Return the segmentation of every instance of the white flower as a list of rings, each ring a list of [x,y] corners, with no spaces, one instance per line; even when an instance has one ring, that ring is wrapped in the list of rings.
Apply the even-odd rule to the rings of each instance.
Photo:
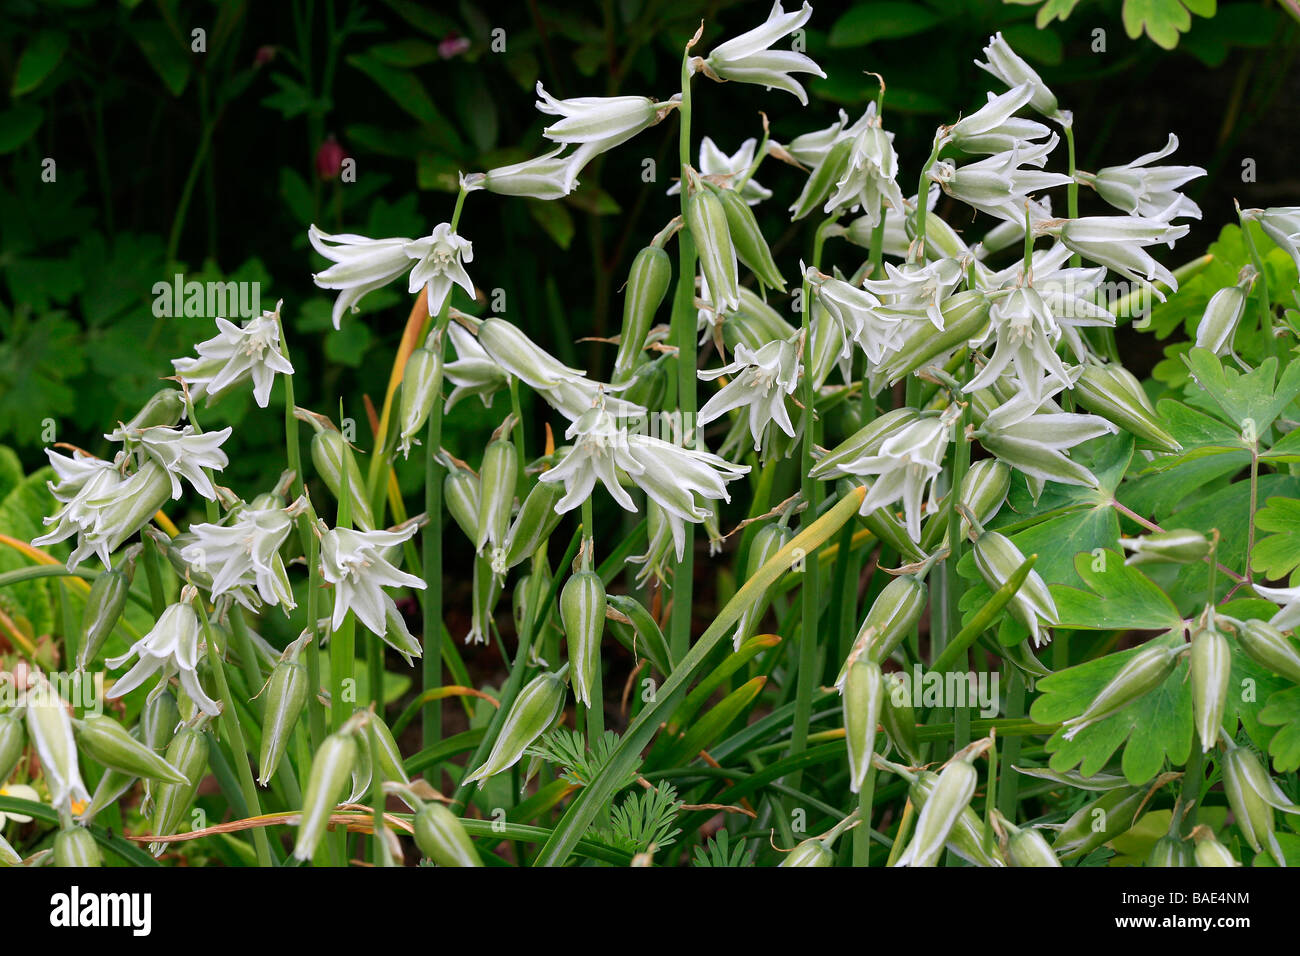
[[[31,674],[21,697],[26,710],[26,724],[29,737],[39,758],[42,773],[50,793],[50,805],[62,811],[81,812],[74,804],[91,800],[80,773],[72,719],[67,705],[42,673]]]
[[[1032,67],[1012,49],[1000,32],[991,37],[983,52],[989,62],[975,61],[976,65],[998,78],[1012,88],[1026,83],[1031,87],[1032,95],[1028,101],[1032,107],[1042,115],[1057,122],[1063,126],[1071,126],[1071,117],[1069,113],[1060,109],[1055,96]]]
[[[296,606],[279,550],[289,535],[295,510],[291,508],[257,508],[246,506],[235,512],[228,525],[202,523],[190,525],[193,540],[181,548],[180,555],[188,564],[212,576],[210,594],[213,600],[229,592],[246,604],[248,592],[254,589],[267,604],[283,606],[287,610]]]
[[[938,331],[945,328],[940,304],[953,292],[963,276],[962,264],[957,259],[945,258],[926,263],[907,263],[900,268],[891,263],[883,263],[887,278],[876,280],[863,280],[863,287],[878,297],[884,311],[927,318]]]
[[[177,373],[186,382],[194,399],[206,396],[209,403],[235,385],[251,378],[254,384],[254,397],[259,407],[267,408],[275,373],[293,375],[293,367],[282,351],[278,321],[281,304],[277,304],[276,310],[251,319],[241,327],[223,318],[216,318],[219,334],[195,346],[199,358],[182,358],[171,361]]]
[[[1001,95],[989,93],[987,103],[974,113],[941,130],[941,137],[968,152],[986,152],[978,145],[987,144],[987,138],[999,135],[1007,136],[1014,129],[1028,129],[1033,131],[1026,139],[1037,139],[1050,133],[1046,126],[1028,120],[1029,126],[1008,127],[1014,113],[1029,102],[1033,89],[1027,84],[1021,84]]]
[[[1035,288],[1026,286],[1013,290],[1006,296],[994,302],[989,310],[990,324],[983,338],[972,344],[982,348],[992,341],[995,349],[986,366],[964,387],[964,391],[970,392],[991,386],[1010,365],[1014,364],[1017,380],[1033,401],[1042,401],[1044,376],[1058,382],[1060,387],[1070,387],[1071,379],[1055,348],[1063,334],[1054,317]]]
[[[1300,207],[1275,207],[1267,209],[1252,209],[1243,211],[1247,217],[1256,219],[1267,236],[1296,261],[1297,270],[1300,270]]]
[[[1161,150],[1145,154],[1125,165],[1102,168],[1094,175],[1083,173],[1077,174],[1080,181],[1093,187],[1105,201],[1125,213],[1168,221],[1178,217],[1201,218],[1201,211],[1195,202],[1178,192],[1178,188],[1193,179],[1205,175],[1205,169],[1195,166],[1149,166],[1154,162],[1164,158],[1178,149],[1178,138],[1170,132],[1166,146]]]
[[[904,201],[896,180],[898,169],[897,156],[892,145],[892,134],[884,131],[873,101],[868,106],[862,118],[848,131],[853,137],[846,164],[836,184],[836,189],[827,200],[823,211],[830,213],[837,209],[853,210],[860,207],[872,226],[876,226],[882,202],[886,202],[897,218],[904,210]]]
[[[1279,630],[1291,630],[1300,625],[1300,587],[1284,588],[1275,588],[1258,585],[1253,585],[1255,591],[1262,597],[1280,606],[1280,610],[1270,619],[1269,623]]]
[[[556,505],[557,512],[568,512],[590,496],[598,479],[619,505],[629,511],[637,511],[634,501],[619,481],[625,476],[661,507],[672,527],[678,559],[684,554],[684,522],[703,522],[711,513],[698,499],[731,501],[725,484],[749,472],[748,466],[736,466],[711,453],[687,448],[647,435],[634,433],[615,419],[605,407],[591,408],[568,428],[565,436],[574,443],[558,464],[541,475],[539,481],[563,483],[566,493]]]
[[[975,434],[988,451],[1036,481],[1050,481],[1096,488],[1099,480],[1089,470],[1069,459],[1064,452],[1085,441],[1119,431],[1115,425],[1096,415],[1066,413],[1049,397],[1062,387],[1055,385],[1045,390],[1042,398],[1036,398],[1023,390],[989,414],[981,427]]]
[[[701,141],[699,159],[699,172],[705,177],[724,179],[724,185],[731,186],[726,180],[735,180],[743,177],[754,161],[757,140],[751,137],[743,142],[737,152],[729,156],[719,149],[710,137],[704,136]],[[752,179],[746,181],[739,194],[751,207],[770,197],[773,193]],[[680,195],[681,185],[679,181],[672,184],[666,195]]]
[[[341,528],[326,531],[321,537],[321,568],[324,579],[335,587],[335,600],[331,626],[336,630],[342,626],[347,612],[351,610],[365,627],[382,638],[386,632],[386,617],[400,624],[402,619],[394,601],[383,589],[389,587],[426,588],[426,581],[394,566],[389,559],[400,545],[415,535],[418,525],[411,523],[397,530],[363,531]]]
[[[39,794],[34,788],[21,784],[0,784],[0,797],[4,797],[24,800],[32,802],[40,802]],[[15,823],[26,823],[31,822],[32,817],[11,811],[0,811],[0,831],[2,831],[6,823],[11,821]]]
[[[563,144],[545,155],[516,164],[495,168],[482,175],[482,185],[469,188],[485,188],[491,192],[503,195],[527,197],[545,200],[553,200],[567,196],[577,184],[571,177],[571,160],[559,156],[565,148]]]
[[[119,429],[107,436],[111,440],[123,440],[136,443],[142,451],[164,468],[170,479],[172,500],[179,498],[183,490],[179,478],[185,478],[201,496],[216,501],[216,491],[204,469],[223,470],[228,463],[228,456],[219,448],[233,431],[230,426],[215,432],[198,432],[191,424],[178,429],[164,426],[153,426],[138,430]]]
[[[566,191],[572,191],[579,173],[592,158],[621,144],[661,119],[676,103],[658,103],[644,96],[582,97],[559,100],[547,93],[539,80],[536,85],[537,96],[542,97],[536,104],[538,111],[563,118],[543,130],[544,137],[561,144],[578,144],[578,149],[567,158],[567,169],[563,181]]]
[[[477,394],[485,407],[490,407],[495,393],[499,390],[508,386],[509,375],[483,348],[472,333],[457,323],[449,323],[447,330],[457,356],[456,360],[443,366],[443,376],[455,386],[447,398],[444,411],[450,411],[462,398]]]
[[[1175,291],[1178,287],[1177,281],[1171,272],[1146,252],[1144,246],[1165,242],[1172,248],[1176,240],[1188,233],[1188,225],[1173,226],[1162,220],[1132,216],[1109,216],[1048,221],[1037,226],[1037,231],[1057,235],[1069,249],[1085,258],[1102,265],[1133,281],[1161,281]],[[1165,296],[1156,289],[1156,296],[1163,301]]]
[[[35,546],[57,543],[75,534],[78,538],[77,546],[67,561],[69,569],[75,569],[89,554],[96,553],[106,567],[110,564],[111,550],[108,546],[108,536],[100,531],[105,504],[112,501],[124,480],[117,465],[74,450],[71,459],[47,448],[46,454],[58,481],[46,483],[50,493],[63,505],[56,514],[43,519],[45,525],[55,527],[30,542]]]
[[[1044,164],[1046,156],[1056,145],[1058,137],[1054,134],[1042,144],[1029,144],[959,167],[952,160],[940,160],[929,171],[930,178],[939,183],[946,194],[977,209],[1004,220],[1024,222],[1030,195],[1045,189],[1068,184],[1072,181],[1068,175],[1043,172],[1039,168],[1021,169],[1022,163],[1038,168]]]
[[[151,698],[161,693],[172,676],[178,676],[181,686],[195,704],[205,713],[216,717],[220,712],[220,706],[208,697],[199,682],[197,674],[201,625],[191,604],[182,593],[182,602],[169,605],[149,632],[121,656],[105,661],[110,668],[120,667],[133,657],[139,658],[133,667],[121,678],[116,681],[105,696],[111,699],[121,697],[136,688],[157,671],[162,670],[162,679],[151,694]]]
[[[801,334],[787,340],[774,340],[753,351],[743,344],[736,345],[733,363],[711,370],[700,370],[697,375],[702,379],[711,380],[726,375],[734,377],[698,411],[699,425],[705,425],[734,408],[747,407],[750,431],[757,451],[762,445],[762,439],[769,423],[774,423],[791,438],[796,434],[786,406],[786,397],[793,395],[798,383],[800,367]]]
[[[840,326],[846,337],[857,342],[873,365],[879,365],[887,354],[898,349],[902,343],[903,323],[899,317],[887,313],[874,295],[843,280],[826,276],[809,267],[805,273],[816,300]]]
[[[806,106],[807,96],[803,86],[789,75],[796,72],[807,73],[824,78],[825,74],[816,63],[804,54],[791,51],[773,51],[768,48],[783,37],[801,28],[812,15],[812,7],[806,1],[798,12],[785,13],[779,0],[775,1],[765,22],[756,28],[714,47],[705,61],[706,68],[721,79],[761,85],[769,89],[776,88],[792,93]]]
[[[413,293],[427,285],[429,315],[434,315],[442,308],[454,285],[460,285],[472,299],[475,289],[462,263],[472,261],[472,243],[452,232],[449,223],[439,223],[429,236],[414,240],[403,238],[373,239],[353,234],[327,235],[312,225],[309,230],[309,240],[318,253],[334,262],[332,266],[312,277],[320,288],[342,290],[331,313],[334,327],[339,328],[344,311],[356,308],[356,303],[367,293],[385,285],[411,270],[408,290]]]

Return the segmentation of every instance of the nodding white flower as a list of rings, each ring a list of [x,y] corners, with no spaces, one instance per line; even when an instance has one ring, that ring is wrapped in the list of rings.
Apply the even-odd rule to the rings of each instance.
[[[976,60],[975,64],[1013,88],[1025,84],[1030,86],[1032,94],[1028,101],[1032,108],[1044,116],[1057,122],[1065,128],[1072,124],[1071,113],[1060,109],[1056,97],[1033,68],[1010,47],[999,31],[992,37],[983,52],[989,62],[985,63]]]
[[[136,444],[151,459],[155,461],[166,471],[171,483],[171,496],[173,500],[180,497],[182,490],[180,477],[189,482],[199,494],[210,500],[217,500],[216,490],[204,469],[221,470],[225,468],[229,460],[220,447],[233,431],[230,426],[215,432],[199,432],[191,424],[180,428],[153,426],[138,430],[121,428],[106,436],[110,440],[122,440]]]
[[[181,602],[170,604],[146,635],[134,643],[126,653],[105,662],[110,669],[120,667],[135,656],[136,662],[124,676],[115,681],[106,698],[119,698],[135,689],[156,672],[161,671],[163,676],[149,696],[151,700],[162,693],[171,677],[177,676],[183,689],[199,709],[214,717],[220,713],[220,706],[204,692],[197,675],[201,626],[193,607],[183,590]]]
[[[1258,221],[1265,234],[1293,259],[1300,271],[1300,207],[1275,207],[1266,209],[1251,209],[1242,211],[1246,217]]]
[[[349,609],[366,628],[382,638],[386,633],[388,620],[406,630],[393,598],[382,589],[389,587],[426,588],[426,582],[415,575],[400,570],[389,561],[399,546],[415,535],[418,525],[411,523],[400,529],[368,531],[339,528],[328,530],[321,536],[321,569],[323,578],[335,587],[335,600],[331,626],[336,630],[341,627]]]
[[[1262,597],[1280,606],[1278,612],[1267,622],[1279,630],[1291,630],[1300,625],[1300,587],[1284,588],[1276,588],[1259,585],[1253,585],[1255,591]]]
[[[753,351],[743,344],[737,344],[734,353],[734,361],[717,369],[698,371],[699,378],[709,380],[725,375],[734,377],[698,411],[699,425],[705,425],[735,408],[747,406],[750,430],[756,451],[760,448],[768,425],[774,422],[787,436],[794,437],[795,431],[786,406],[786,397],[794,394],[799,379],[802,332],[787,340],[774,340]]]
[[[356,304],[364,295],[393,281],[410,270],[409,291],[413,293],[427,285],[429,314],[433,315],[441,309],[454,285],[460,285],[472,299],[474,295],[473,285],[462,263],[472,261],[472,243],[452,232],[449,223],[439,223],[429,236],[415,240],[404,238],[373,239],[353,234],[328,235],[313,225],[309,228],[309,240],[316,251],[336,264],[312,276],[318,287],[341,291],[332,311],[334,329],[340,328],[343,312],[356,309]]]
[[[559,100],[546,92],[540,80],[536,83],[536,93],[541,99],[535,104],[538,111],[562,118],[543,130],[544,137],[561,144],[577,144],[578,148],[568,157],[564,183],[567,192],[576,186],[576,177],[585,165],[597,155],[614,148],[660,120],[677,105],[675,100],[659,103],[645,96],[582,97]]]
[[[954,258],[945,258],[923,263],[909,263],[899,267],[891,263],[884,264],[887,279],[863,280],[863,287],[880,299],[882,311],[927,318],[938,331],[945,328],[940,304],[953,292],[963,276],[963,265]]]
[[[295,370],[283,351],[280,340],[279,317],[281,301],[274,311],[267,311],[239,326],[223,318],[216,319],[219,334],[194,346],[199,358],[183,358],[172,360],[175,371],[186,383],[192,398],[206,397],[209,404],[237,384],[252,379],[254,386],[254,397],[259,407],[267,408],[275,373],[291,375]]]
[[[1030,144],[959,167],[952,160],[939,160],[929,171],[929,177],[939,184],[948,195],[977,209],[1004,220],[1024,222],[1030,195],[1052,187],[1068,184],[1072,181],[1068,175],[1043,172],[1039,168],[1021,169],[1022,163],[1041,168],[1047,155],[1057,144],[1056,133],[1042,144]]]
[[[1043,389],[1041,398],[1035,398],[1023,390],[991,412],[975,434],[993,455],[1037,481],[1053,481],[1096,488],[1099,480],[1089,470],[1069,459],[1064,452],[1086,440],[1119,432],[1114,424],[1096,415],[1064,413],[1051,397],[1062,388],[1057,384]]]
[[[913,541],[920,541],[923,504],[927,487],[942,470],[942,463],[952,436],[952,426],[960,414],[960,406],[952,405],[940,415],[916,418],[884,434],[882,439],[868,447],[861,456],[834,466],[835,473],[859,477],[876,476],[861,504],[860,513],[865,515],[900,500],[903,504],[906,528]]]
[[[781,147],[787,155],[799,163],[815,169],[825,162],[833,147],[845,136],[849,126],[848,114],[843,110],[839,110],[837,121],[822,129],[800,135]]]
[[[1009,366],[1014,365],[1017,381],[1032,402],[1044,399],[1043,387],[1045,378],[1059,383],[1059,387],[1070,387],[1072,380],[1056,350],[1063,331],[1035,287],[1026,285],[1012,290],[1010,294],[994,302],[990,308],[988,331],[974,346],[983,347],[992,342],[995,348],[984,368],[964,387],[964,391],[971,392],[991,386]]]
[[[458,359],[443,366],[443,376],[455,386],[448,396],[444,411],[449,411],[464,397],[477,394],[485,407],[490,407],[494,396],[497,391],[508,386],[509,376],[479,343],[477,338],[469,331],[457,323],[449,323],[447,330]]]
[[[829,277],[810,267],[805,274],[816,301],[843,330],[846,337],[855,340],[875,366],[880,364],[888,353],[896,350],[901,346],[903,338],[903,322],[898,316],[888,314],[876,296],[841,279]]]
[[[705,136],[701,139],[698,169],[702,176],[721,180],[720,185],[726,188],[733,188],[731,182],[743,177],[754,161],[757,141],[754,137],[743,142],[737,152],[729,156],[716,146],[711,137]],[[740,191],[741,196],[751,207],[772,196],[772,192],[751,178],[746,180]],[[680,195],[681,181],[672,184],[666,195]]]
[[[1083,327],[1098,326],[1114,327],[1116,318],[1105,306],[1097,304],[1097,292],[1105,279],[1106,271],[1103,267],[1064,267],[1071,253],[1059,242],[1046,249],[1034,250],[1031,261],[1031,283],[1058,327],[1065,342],[1079,361],[1083,361],[1090,351],[1078,330]],[[1016,263],[1007,269],[990,277],[990,287],[1018,287],[1026,282],[1022,263]]]
[[[1178,148],[1179,140],[1171,132],[1163,149],[1145,154],[1125,165],[1101,168],[1095,175],[1082,172],[1075,174],[1079,181],[1092,187],[1106,202],[1125,213],[1167,221],[1180,217],[1201,219],[1201,211],[1195,202],[1178,192],[1178,188],[1193,179],[1205,175],[1206,171],[1199,166],[1149,166],[1171,154]]]
[[[711,514],[699,499],[731,501],[725,484],[746,474],[750,467],[734,465],[714,454],[684,447],[644,434],[635,433],[619,423],[604,406],[590,409],[566,430],[565,437],[574,442],[557,465],[540,475],[541,482],[562,482],[566,493],[555,506],[558,513],[568,512],[589,497],[598,479],[621,507],[631,512],[638,509],[619,479],[625,476],[661,507],[672,528],[678,559],[684,554],[684,522],[701,523]]]
[[[808,73],[822,78],[826,75],[812,59],[801,53],[790,51],[774,51],[769,49],[775,42],[801,28],[812,15],[812,7],[806,1],[798,11],[785,13],[779,0],[775,1],[765,22],[756,28],[714,47],[705,61],[705,69],[723,80],[750,83],[784,90],[796,96],[803,105],[807,106],[807,95],[802,85],[791,77],[790,73]]]
[[[991,138],[1008,138],[1017,130],[1026,130],[1030,134],[1019,138],[1023,140],[1037,139],[1048,135],[1049,131],[1047,127],[1034,121],[1021,120],[1012,125],[1013,114],[1028,103],[1032,94],[1032,88],[1027,84],[1021,84],[1000,95],[989,93],[986,104],[975,112],[940,130],[940,138],[968,152],[996,152],[1000,150],[983,148],[988,146]],[[1011,145],[1018,145],[1018,140]]]
[[[566,146],[562,145],[542,156],[522,162],[493,169],[484,174],[476,174],[462,179],[462,185],[468,192],[484,188],[496,194],[550,200],[558,199],[567,195],[578,185],[571,175],[571,158],[559,158]]]
[[[228,525],[204,523],[190,525],[192,540],[181,548],[180,555],[188,564],[211,575],[210,595],[214,599],[228,593],[247,606],[251,603],[249,597],[253,590],[269,605],[281,605],[288,611],[296,606],[280,551],[291,530],[293,518],[304,504],[300,502],[289,508],[264,508],[245,506],[235,511]]]
[[[1144,247],[1165,242],[1171,249],[1176,240],[1186,235],[1189,227],[1185,225],[1176,226],[1158,219],[1134,216],[1099,216],[1065,220],[1050,220],[1036,226],[1037,232],[1055,235],[1072,251],[1133,281],[1153,282],[1159,280],[1175,291],[1178,287],[1177,280],[1169,270],[1154,259]],[[1155,289],[1156,296],[1164,302],[1165,296]]]
[[[886,201],[897,218],[904,208],[904,201],[896,180],[898,169],[897,156],[892,145],[893,134],[884,131],[873,100],[868,106],[863,117],[853,128],[855,132],[845,166],[833,192],[827,200],[823,210],[828,213],[838,209],[854,210],[860,207],[873,229],[878,221],[882,201]]]
[[[66,704],[43,674],[35,673],[30,676],[21,698],[25,706],[28,735],[40,759],[41,770],[50,792],[50,805],[62,811],[74,811],[73,802],[89,802],[90,796],[81,777],[71,715]]]

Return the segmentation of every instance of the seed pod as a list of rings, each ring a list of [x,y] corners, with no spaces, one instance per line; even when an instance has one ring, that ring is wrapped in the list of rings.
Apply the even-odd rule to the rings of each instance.
[[[1126,787],[1105,792],[1102,796],[1081,808],[1062,825],[1053,844],[1053,849],[1063,862],[1085,855],[1126,832],[1132,827],[1135,814],[1146,798],[1146,789]]]
[[[170,835],[174,833],[192,803],[208,763],[209,745],[207,736],[197,729],[186,727],[179,731],[168,746],[165,755],[167,762],[180,771],[185,778],[185,784],[164,783],[158,787],[155,795],[152,830],[155,835]],[[166,844],[155,843],[150,846],[155,856],[161,854]]]
[[[477,520],[476,552],[483,555],[485,544],[495,548],[504,546],[514,500],[514,494],[518,471],[517,454],[514,444],[506,438],[497,438],[490,442],[485,451],[480,472],[480,490]]]
[[[1182,648],[1173,648],[1163,644],[1148,644],[1128,659],[1118,672],[1102,689],[1083,713],[1064,722],[1066,739],[1071,739],[1085,727],[1118,712],[1130,704],[1163,684],[1175,667]]]
[[[897,750],[910,759],[914,759],[918,755],[915,714],[911,702],[906,693],[895,692],[900,689],[901,681],[899,675],[885,675],[889,685],[884,693],[881,714],[881,722],[890,741]]]
[[[722,205],[733,246],[740,261],[766,286],[784,292],[786,285],[775,262],[767,242],[763,235],[753,211],[734,189],[718,189],[709,185],[705,187],[718,198]]]
[[[522,756],[526,748],[550,727],[563,710],[566,696],[566,689],[561,671],[542,673],[529,682],[520,692],[505,719],[492,749],[484,763],[465,778],[463,782],[482,781],[513,766]]]
[[[1190,656],[1190,666],[1193,706],[1196,727],[1203,751],[1208,752],[1217,741],[1222,724],[1231,675],[1231,657],[1227,638],[1208,625],[1193,638]]]
[[[707,283],[712,304],[720,311],[729,311],[740,307],[736,252],[732,242],[725,211],[720,200],[698,180],[698,176],[688,171],[686,187],[687,197],[684,208],[685,220],[698,251],[700,269]]]
[[[1174,529],[1167,531],[1131,538],[1120,538],[1119,542],[1130,554],[1125,563],[1131,565],[1167,563],[1184,564],[1195,562],[1205,558],[1210,552],[1211,544],[1203,534],[1189,529]]]
[[[1253,619],[1244,622],[1237,634],[1238,644],[1247,656],[1265,668],[1296,683],[1300,683],[1300,654],[1287,636],[1267,622]]]
[[[1182,446],[1160,423],[1158,414],[1138,379],[1119,364],[1100,364],[1088,361],[1072,392],[1080,406],[1112,422],[1162,452],[1178,452]]]
[[[173,388],[165,388],[153,394],[132,419],[125,424],[126,430],[138,430],[158,426],[172,427],[178,424],[184,415],[186,409],[183,395],[180,390]]]
[[[303,794],[303,808],[294,851],[295,858],[304,861],[310,859],[326,830],[330,816],[343,795],[351,777],[359,750],[354,733],[346,729],[329,735],[322,743],[313,758],[308,782]]]
[[[376,755],[379,768],[385,780],[406,784],[410,782],[404,767],[400,750],[390,728],[382,718],[374,715],[369,726],[373,729],[378,746]]]
[[[1047,841],[1038,830],[1031,827],[1017,828],[1008,840],[1007,851],[1011,867],[1060,867],[1061,863]]]
[[[440,866],[451,867],[481,867],[483,864],[461,822],[447,807],[437,803],[427,803],[414,817],[414,832],[415,840],[422,853]]]
[[[267,688],[259,762],[258,784],[267,787],[278,766],[290,737],[306,703],[309,686],[307,669],[295,659],[286,659],[277,663],[271,674]]]
[[[905,574],[891,579],[874,601],[858,633],[859,640],[870,630],[875,629],[867,650],[869,658],[878,663],[885,661],[918,623],[927,603],[928,589],[924,581],[913,575]]]
[[[1195,865],[1195,858],[1193,848],[1185,841],[1170,833],[1156,841],[1146,861],[1146,866],[1166,868],[1173,867],[1190,867]]]
[[[434,403],[441,396],[442,365],[441,358],[436,352],[423,348],[412,350],[403,373],[399,406],[400,438],[398,448],[405,458],[413,442],[418,443],[416,437],[424,427]]]
[[[345,480],[348,488],[349,512],[353,526],[370,531],[375,525],[369,502],[365,494],[365,483],[352,451],[340,432],[329,429],[321,429],[313,438],[311,445],[312,459],[317,472],[333,495],[338,499]]]
[[[1205,826],[1199,826],[1194,829],[1192,836],[1196,842],[1195,853],[1195,859],[1197,867],[1235,867],[1239,864],[1224,845],[1217,840],[1212,830]]]
[[[850,775],[850,789],[854,794],[859,791],[870,769],[884,693],[884,679],[878,663],[859,656],[848,669],[842,693],[842,702]]]
[[[1265,844],[1280,866],[1286,866],[1285,859],[1277,844],[1273,811],[1275,807],[1293,812],[1300,810],[1291,806],[1252,751],[1243,747],[1231,747],[1224,755],[1221,766],[1224,789],[1233,812],[1233,817],[1248,845],[1258,853]]]
[[[665,250],[656,246],[647,246],[639,251],[631,264],[625,293],[622,330],[614,365],[613,382],[619,385],[626,381],[637,364],[656,313],[665,298],[672,276],[671,260]]]
[[[1223,356],[1231,351],[1233,339],[1245,310],[1248,289],[1254,276],[1243,283],[1221,289],[1212,296],[1196,329],[1195,347],[1207,348],[1217,356]]]
[[[106,715],[89,715],[74,724],[78,741],[88,754],[105,766],[140,777],[146,777],[174,784],[184,784],[186,779],[179,770],[161,757],[145,744],[133,737],[115,720]]]
[[[467,469],[455,466],[448,471],[444,479],[443,496],[450,514],[470,541],[476,541],[478,537],[478,517],[480,494],[480,482],[478,477]]]
[[[747,557],[746,581],[750,579],[794,536],[789,528],[776,523],[770,523],[761,527],[752,540]],[[743,610],[738,620],[733,638],[733,649],[738,650],[741,644],[755,633],[770,604],[770,587],[758,599]]]
[[[828,867],[834,864],[834,854],[822,839],[810,838],[802,842],[787,854],[779,866],[784,867]]]
[[[80,774],[72,722],[62,700],[58,698],[52,687],[42,678],[40,683],[29,689],[26,708],[27,734],[40,759],[42,771],[50,791],[50,804],[61,810],[75,800],[90,800]]]
[[[54,840],[54,855],[55,865],[59,867],[92,868],[102,867],[102,859],[97,842],[87,829],[75,826],[70,828],[60,830]]]
[[[83,635],[77,658],[77,668],[84,670],[95,661],[101,648],[121,617],[131,585],[133,562],[128,562],[124,568],[120,563],[117,567],[103,571],[95,579],[87,596],[83,617]]]
[[[146,702],[138,725],[142,742],[156,753],[162,753],[171,741],[181,720],[176,698],[168,689],[156,697]]]
[[[563,495],[564,489],[562,483],[537,481],[525,497],[507,535],[503,562],[505,569],[512,568],[533,554],[541,544],[549,538],[562,519],[555,506]]]
[[[1058,619],[1056,606],[1046,584],[1037,571],[1031,569],[1023,584],[1007,604],[1007,609],[1013,617],[1028,629],[1036,647],[1051,639],[1040,636],[1040,624],[1054,625]],[[1026,560],[1025,556],[1007,537],[997,532],[986,531],[974,541],[973,556],[977,570],[991,590],[997,591]]]
[[[22,723],[11,714],[0,714],[0,785],[8,778],[21,758],[25,745],[25,735]]]
[[[571,673],[571,681],[575,698],[588,707],[593,706],[591,692],[600,664],[600,644],[604,629],[606,606],[605,588],[599,575],[592,571],[580,571],[570,576],[560,594],[560,613],[566,637]]]
[[[821,163],[812,170],[797,201],[790,207],[793,221],[801,219],[823,204],[836,184],[841,178],[854,143],[852,137],[842,137],[837,139],[827,152]]]
[[[950,834],[973,797],[979,777],[973,766],[964,759],[955,759],[946,766],[934,782],[933,789],[916,802],[922,804],[912,841],[897,862],[897,866],[926,867],[935,866]]]

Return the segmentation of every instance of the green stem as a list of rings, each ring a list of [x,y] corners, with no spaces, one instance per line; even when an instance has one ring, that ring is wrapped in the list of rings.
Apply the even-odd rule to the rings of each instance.
[[[942,137],[936,136],[932,151],[922,167],[919,179],[917,194],[917,205],[915,217],[916,232],[909,260],[913,262],[925,261],[925,253],[926,223],[927,225],[929,183],[928,172],[937,160],[944,143]]]
[[[439,358],[434,384],[435,400],[428,419],[425,452],[424,507],[427,523],[422,532],[422,549],[421,572],[427,585],[422,604],[423,654],[421,664],[422,688],[426,693],[442,685],[441,633],[443,614],[442,572],[443,552],[443,470],[436,457],[440,451],[442,440],[443,409],[442,392],[442,358],[445,351],[445,339],[442,333],[447,312],[445,307],[439,317],[439,328],[434,349]],[[434,704],[423,711],[421,718],[422,746],[427,750],[441,740],[441,704]]]

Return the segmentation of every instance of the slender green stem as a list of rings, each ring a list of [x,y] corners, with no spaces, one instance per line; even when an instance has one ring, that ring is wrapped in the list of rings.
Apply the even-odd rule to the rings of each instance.
[[[928,205],[929,182],[928,172],[937,160],[944,143],[942,136],[937,135],[931,153],[921,168],[917,193],[917,206],[915,215],[916,233],[909,258],[913,262],[924,261]]]
[[[1067,146],[1068,171],[1071,181],[1067,187],[1067,214],[1070,219],[1076,219],[1079,215],[1078,197],[1079,193],[1079,185],[1076,178],[1077,169],[1076,162],[1076,150],[1072,123],[1063,127]],[[1078,268],[1082,263],[1082,257],[1076,253],[1071,256],[1071,267]]]
[[[870,822],[872,817],[877,769],[873,762],[869,767],[865,779],[858,795],[858,812],[862,823],[853,834],[852,861],[854,867],[869,867],[869,858],[871,838]]]
[[[443,402],[441,398],[442,384],[442,358],[445,351],[445,308],[439,318],[439,330],[433,347],[439,359],[436,365],[434,388],[435,399],[427,424],[425,459],[424,506],[427,523],[422,530],[421,572],[426,583],[422,605],[423,654],[421,664],[422,687],[425,693],[442,685],[441,637],[443,613],[442,573],[443,551],[443,469],[437,459],[442,444]],[[441,704],[435,704],[424,709],[421,718],[422,743],[425,749],[436,745],[441,739]]]

